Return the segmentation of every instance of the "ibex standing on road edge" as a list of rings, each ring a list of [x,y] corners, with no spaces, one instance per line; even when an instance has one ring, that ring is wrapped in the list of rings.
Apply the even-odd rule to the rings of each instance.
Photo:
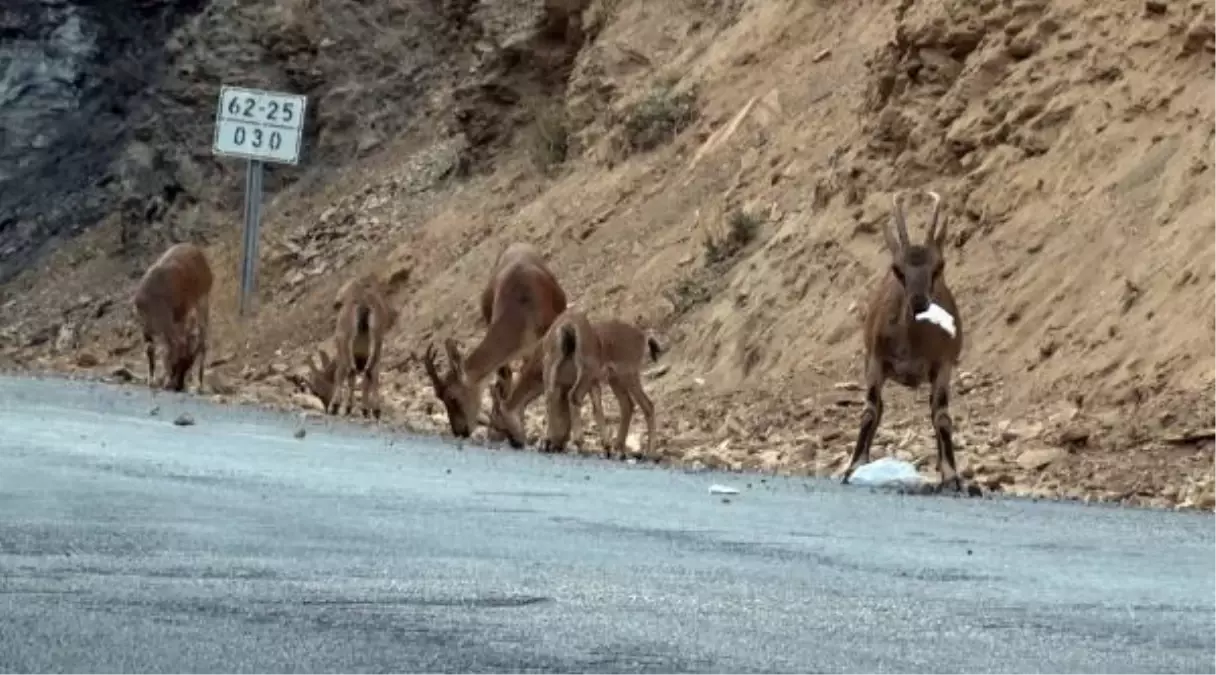
[[[859,466],[869,462],[871,445],[883,413],[882,388],[887,378],[914,390],[927,379],[931,386],[931,415],[936,437],[938,467],[941,479],[938,489],[949,484],[961,492],[963,485],[956,466],[949,408],[950,377],[961,353],[963,338],[962,323],[944,275],[944,248],[948,227],[938,225],[941,198],[936,192],[926,192],[933,201],[933,211],[924,244],[909,244],[900,193],[893,198],[893,234],[890,223],[884,230],[886,244],[892,256],[892,263],[885,277],[871,293],[864,318],[866,400],[856,444],[841,483],[846,483]],[[916,316],[929,311],[934,303],[954,318],[954,333],[938,325],[920,320]]]
[[[327,413],[336,414],[341,404],[341,393],[343,385],[347,386],[346,415],[350,414],[353,408],[356,375],[362,375],[362,408],[365,418],[369,413],[378,419],[383,415],[379,384],[379,375],[384,337],[396,322],[398,312],[388,305],[382,284],[376,274],[367,274],[350,281],[341,289],[335,302],[338,309],[335,330],[336,355],[332,363],[334,371],[332,392],[327,407]]]
[[[193,243],[178,243],[166,250],[143,275],[132,297],[132,301],[142,332],[148,364],[148,385],[155,389],[155,341],[158,336],[166,343],[165,366],[166,376],[165,387],[174,391],[184,391],[187,374],[194,362],[198,362],[199,392],[203,387],[209,324],[209,295],[213,282],[212,272],[202,249]],[[188,325],[187,320],[192,312],[195,324]]]

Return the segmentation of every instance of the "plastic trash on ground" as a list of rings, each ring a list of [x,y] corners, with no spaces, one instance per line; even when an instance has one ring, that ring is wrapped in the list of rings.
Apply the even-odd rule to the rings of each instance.
[[[873,487],[893,487],[916,488],[922,486],[927,480],[920,475],[914,465],[909,462],[891,457],[884,457],[859,467],[848,480],[850,484]]]
[[[956,329],[954,317],[947,311],[939,305],[935,303],[931,303],[927,309],[914,317],[919,321],[924,321],[932,323],[940,327],[952,337],[956,334]]]
[[[735,488],[719,484],[714,484],[709,487],[709,493],[713,495],[732,495],[739,494],[739,490]]]

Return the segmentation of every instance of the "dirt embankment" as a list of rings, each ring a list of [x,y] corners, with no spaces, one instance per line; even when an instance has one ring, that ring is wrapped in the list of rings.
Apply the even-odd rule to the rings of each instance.
[[[708,0],[655,4],[636,0],[418,3],[440,27],[412,38],[393,33],[403,3],[346,4],[324,15],[304,2],[241,3],[251,15],[280,17],[273,29],[224,34],[235,44],[257,45],[253,64],[307,79],[269,82],[316,96],[319,130],[307,180],[280,187],[267,204],[260,316],[245,327],[235,321],[236,206],[215,197],[192,208],[192,229],[210,235],[216,269],[216,388],[242,397],[306,405],[286,377],[330,332],[329,301],[341,280],[369,268],[390,279],[402,320],[390,342],[386,392],[395,422],[438,431],[444,420],[409,353],[451,332],[467,344],[481,336],[474,300],[494,255],[509,241],[526,238],[545,250],[572,298],[595,313],[622,315],[660,331],[670,350],[648,385],[660,409],[661,459],[672,463],[829,475],[843,467],[860,418],[860,313],[866,290],[888,262],[880,237],[893,190],[931,188],[943,193],[950,235],[946,274],[958,299],[968,338],[952,401],[964,472],[987,487],[1015,493],[1213,507],[1214,263],[1212,9],[1205,3],[875,1],[858,4]],[[118,226],[111,222],[65,247],[5,290],[6,356],[26,366],[141,372],[126,315],[106,303],[120,302],[130,283],[113,260],[90,253]],[[913,459],[930,472],[934,449],[926,395],[887,385],[887,412],[874,449]],[[426,76],[411,80],[375,58],[383,41],[420,39],[448,35]],[[184,54],[199,54],[238,13],[209,11],[176,33]],[[911,203],[913,237],[924,227],[924,202]],[[220,69],[194,74],[195,87],[214,87]],[[344,33],[347,11],[372,29]]]

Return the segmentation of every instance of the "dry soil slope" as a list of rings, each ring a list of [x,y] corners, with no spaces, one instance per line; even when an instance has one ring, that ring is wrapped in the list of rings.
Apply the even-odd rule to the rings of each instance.
[[[665,456],[688,463],[826,473],[837,469],[855,434],[859,394],[838,385],[860,378],[858,319],[865,288],[886,263],[880,235],[893,189],[933,188],[945,195],[953,242],[947,271],[966,323],[967,347],[953,403],[966,466],[986,484],[1023,492],[1211,505],[1211,438],[1181,439],[1213,425],[1213,111],[1212,14],[1206,3],[980,2],[651,2],[620,0],[585,7],[586,38],[562,87],[542,86],[510,69],[495,84],[525,96],[551,96],[568,114],[569,159],[547,175],[535,169],[535,136],[522,132],[490,154],[489,173],[414,190],[421,139],[407,136],[317,192],[281,195],[268,214],[267,306],[252,331],[227,323],[216,338],[231,352],[221,370],[253,380],[248,389],[272,398],[288,386],[277,371],[304,356],[327,332],[326,306],[341,278],[367,267],[395,273],[403,320],[390,348],[396,370],[387,377],[403,417],[416,427],[437,428],[441,420],[407,354],[429,339],[452,332],[469,344],[480,332],[473,301],[490,261],[506,242],[526,237],[546,250],[575,301],[597,313],[626,315],[663,331],[670,345],[670,371],[650,385],[660,405]],[[670,143],[647,152],[629,152],[622,140],[635,104],[671,82],[677,91],[696,90],[697,119]],[[881,446],[925,461],[933,448],[924,392],[915,397],[891,386]],[[760,222],[756,238],[724,262],[706,263],[704,238],[721,234],[731,213],[742,210]],[[231,270],[231,238],[214,253]],[[913,228],[923,224],[923,202],[913,202]],[[232,279],[221,279],[221,292],[231,296]]]

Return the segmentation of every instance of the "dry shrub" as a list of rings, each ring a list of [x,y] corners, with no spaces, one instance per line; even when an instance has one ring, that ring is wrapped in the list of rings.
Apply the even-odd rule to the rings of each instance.
[[[624,116],[624,135],[629,148],[634,152],[646,152],[669,142],[677,135],[695,122],[699,114],[697,93],[695,88],[676,91],[673,83],[662,83],[641,100],[629,107]]]
[[[737,208],[728,215],[725,232],[716,232],[706,231],[703,241],[706,265],[714,265],[731,259],[756,238],[763,223],[762,217],[742,208]]]
[[[567,159],[569,147],[569,125],[564,107],[558,103],[529,106],[533,122],[527,126],[523,133],[527,151],[537,169],[546,174],[550,173]]]

